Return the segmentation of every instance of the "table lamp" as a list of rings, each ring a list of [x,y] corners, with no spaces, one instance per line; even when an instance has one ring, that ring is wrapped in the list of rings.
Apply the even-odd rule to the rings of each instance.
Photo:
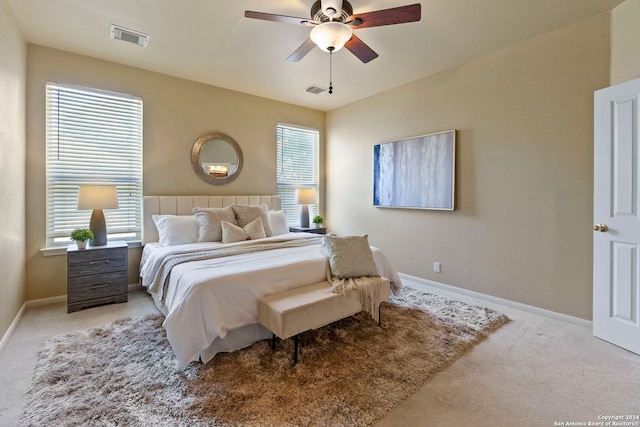
[[[309,221],[309,217],[308,204],[317,204],[317,194],[315,188],[302,188],[296,190],[296,203],[302,205],[301,209],[300,222],[300,228],[307,228],[310,226]]]
[[[77,210],[92,210],[90,222],[90,228],[94,235],[94,239],[90,241],[90,246],[102,246],[107,244],[107,235],[105,218],[102,209],[118,209],[118,205],[117,190],[115,186],[101,185],[79,185],[78,205]]]

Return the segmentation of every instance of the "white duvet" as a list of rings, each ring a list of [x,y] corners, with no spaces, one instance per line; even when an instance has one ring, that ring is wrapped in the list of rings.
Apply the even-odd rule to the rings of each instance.
[[[277,249],[184,263],[175,266],[170,273],[164,299],[156,302],[166,316],[163,325],[179,364],[184,365],[197,358],[217,340],[223,339],[231,332],[244,328],[248,330],[254,329],[257,322],[257,300],[263,296],[327,280],[328,261],[320,252],[321,236],[304,233],[292,233],[259,240],[262,242],[276,242],[285,239],[299,239],[317,236],[317,245]],[[160,247],[156,244],[145,245],[140,273],[143,286],[148,287],[165,256],[187,250],[198,249],[204,250],[219,247],[222,243],[199,243],[185,245]],[[382,252],[376,248],[372,248],[375,262],[380,275],[390,279],[393,292],[397,293],[402,285],[396,272]],[[240,348],[265,337],[264,334],[245,334]],[[247,241],[228,245],[248,245],[256,242]],[[216,353],[208,352],[204,363]]]

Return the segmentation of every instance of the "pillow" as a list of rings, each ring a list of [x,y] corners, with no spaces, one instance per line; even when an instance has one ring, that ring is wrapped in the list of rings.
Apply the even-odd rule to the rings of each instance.
[[[235,204],[231,206],[235,214],[236,223],[239,227],[243,227],[253,221],[257,218],[261,218],[266,237],[269,237],[273,235],[269,220],[268,209],[266,205],[239,205]]]
[[[322,251],[324,255],[328,257],[331,271],[333,277],[341,279],[360,277],[380,277],[373,259],[373,255],[368,242],[368,236],[350,236],[340,237],[332,234],[328,234],[323,238]]]
[[[261,218],[258,218],[251,222],[244,227],[239,227],[226,221],[221,221],[222,237],[222,243],[230,243],[247,240],[253,240],[267,237],[266,236],[262,224]]]
[[[158,231],[160,246],[167,246],[191,243],[196,243],[198,236],[198,223],[196,217],[192,215],[151,215]]]
[[[219,208],[204,208],[196,207],[192,209],[197,219],[199,228],[197,242],[217,242],[222,241],[222,234],[221,221],[227,221],[233,223],[235,222],[235,215],[233,210],[231,207]]]
[[[286,220],[285,212],[281,210],[277,211],[271,210],[269,213],[269,220],[273,235],[279,235],[288,233],[289,229],[287,225]]]

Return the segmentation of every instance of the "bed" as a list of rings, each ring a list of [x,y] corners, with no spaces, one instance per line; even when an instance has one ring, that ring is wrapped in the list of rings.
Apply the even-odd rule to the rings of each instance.
[[[327,260],[320,250],[323,236],[309,233],[290,233],[282,223],[280,196],[145,196],[143,200],[143,253],[140,269],[140,281],[151,295],[157,307],[166,316],[163,325],[180,367],[197,360],[207,363],[219,352],[233,351],[271,337],[271,332],[257,322],[257,300],[264,296],[327,280]],[[197,215],[202,227],[203,211],[226,211],[235,205],[235,209],[246,208],[252,212],[268,212],[267,219],[256,220],[245,226],[248,231],[254,223],[272,222],[273,226],[265,237],[226,243],[218,241],[193,241],[191,222],[194,217],[193,208],[199,208]],[[380,249],[372,247],[374,262],[380,275],[391,280],[391,292],[398,293],[402,285],[397,273]],[[180,222],[190,227],[182,229],[173,244],[167,244],[166,229],[161,223],[164,218]],[[247,218],[238,218],[238,225]],[[262,228],[265,232],[269,225]],[[159,234],[159,227],[164,233]]]

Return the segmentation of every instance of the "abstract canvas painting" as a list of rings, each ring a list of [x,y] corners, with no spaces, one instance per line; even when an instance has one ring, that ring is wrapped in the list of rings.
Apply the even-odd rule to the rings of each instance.
[[[399,141],[374,145],[374,179],[373,192],[374,206],[421,209],[454,210],[455,174],[455,130],[411,138]]]

